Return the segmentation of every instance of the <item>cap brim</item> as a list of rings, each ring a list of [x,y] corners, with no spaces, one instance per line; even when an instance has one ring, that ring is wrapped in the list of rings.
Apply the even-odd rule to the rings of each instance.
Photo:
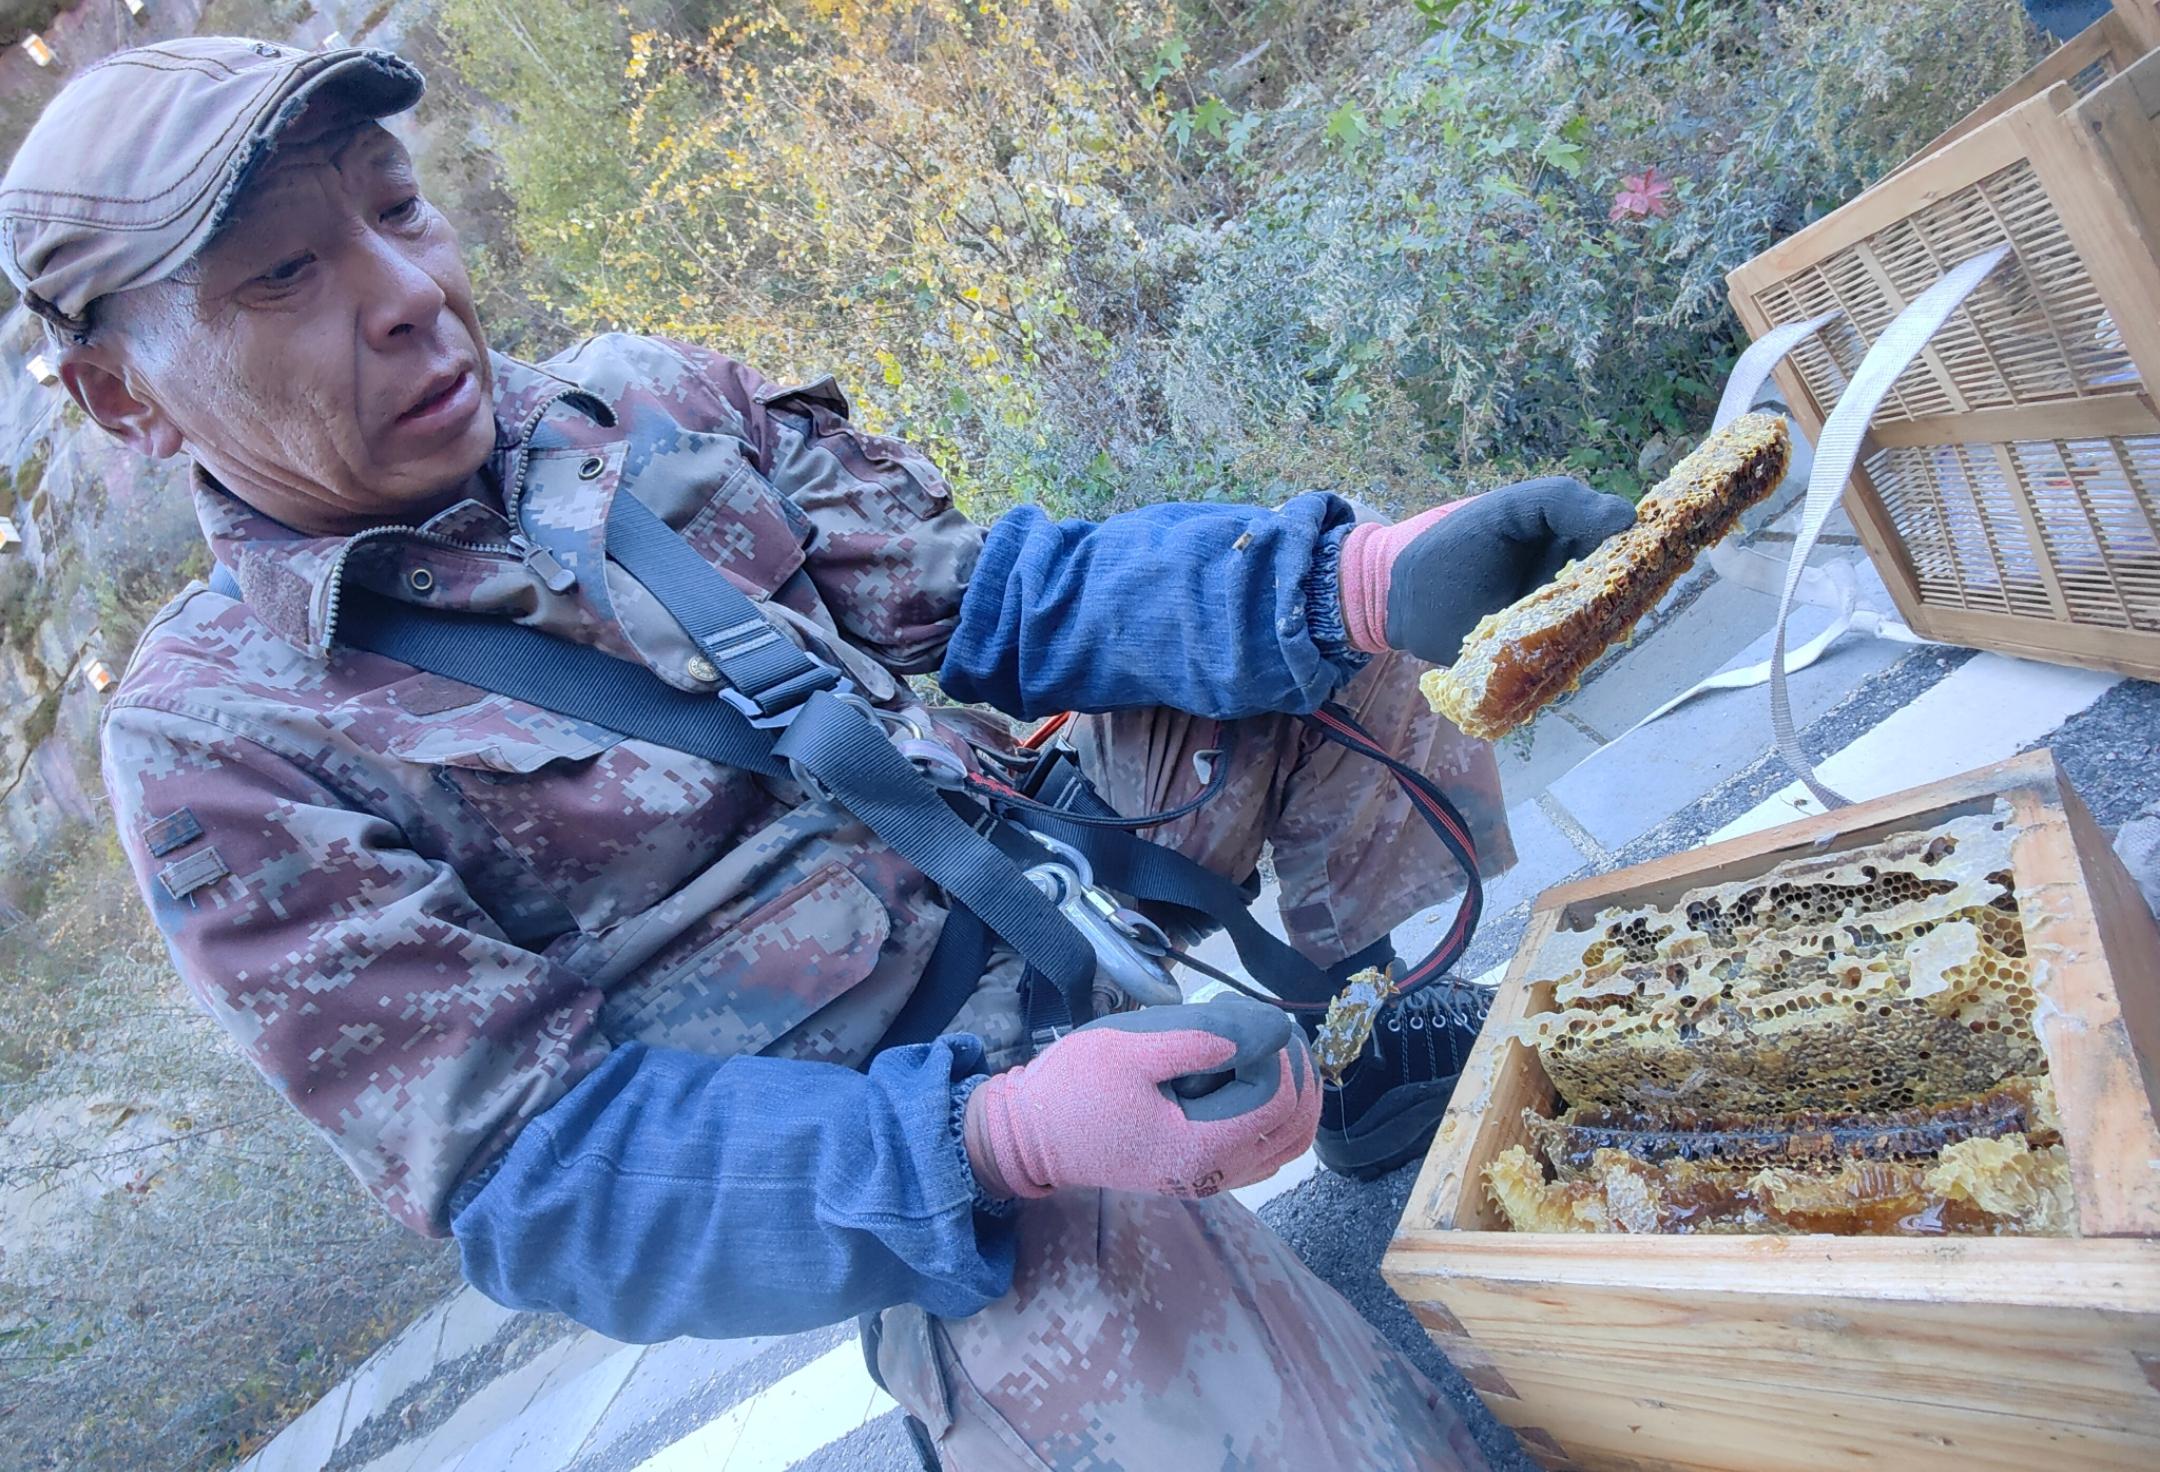
[[[296,70],[236,156],[227,180],[205,225],[212,234],[225,219],[257,169],[273,154],[287,130],[318,104],[338,106],[351,121],[374,121],[412,108],[424,93],[424,81],[416,69],[390,53],[364,48],[348,48],[323,53]]]

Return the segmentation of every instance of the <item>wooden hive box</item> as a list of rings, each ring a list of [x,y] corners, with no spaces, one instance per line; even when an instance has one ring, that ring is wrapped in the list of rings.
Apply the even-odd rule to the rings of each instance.
[[[1905,622],[1931,639],[2160,678],[2160,355],[2160,53],[2151,0],[2121,7],[1964,121],[1890,178],[1736,269],[1727,280],[1735,312],[1752,335],[1836,309],[1844,314],[1801,344],[1776,370],[1796,420],[1817,436],[1859,362],[1897,312],[1956,264],[2007,242],[2014,255],[1971,295],[1883,401],[1844,501]]]
[[[1993,1469],[2141,1469],[2160,1466],[2160,933],[2130,879],[2045,750],[1938,783],[1545,892],[1383,1260],[1383,1273],[1458,1368],[1546,1467],[1600,1472]],[[1552,1114],[1556,1096],[1537,1053],[1513,1034],[1520,1019],[1553,1009],[1553,986],[1526,975],[1548,937],[1617,904],[1670,904],[1689,888],[1757,876],[1783,860],[1849,849],[1996,806],[2010,805],[2017,904],[2036,972],[2037,1024],[2060,1109],[2078,1219],[2077,1236],[1636,1235],[1510,1232],[1484,1188],[1483,1168],[1508,1146],[1525,1142],[1524,1109]]]

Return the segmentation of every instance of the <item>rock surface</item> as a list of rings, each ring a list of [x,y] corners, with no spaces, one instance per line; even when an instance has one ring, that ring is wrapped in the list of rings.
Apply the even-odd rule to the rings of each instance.
[[[60,386],[39,384],[26,365],[46,348],[38,320],[16,305],[0,317],[0,517],[12,518],[22,542],[0,553],[0,925],[17,919],[41,849],[73,827],[102,821],[102,785],[97,771],[96,732],[100,696],[86,676],[93,659],[121,672],[148,613],[201,566],[200,542],[180,462],[151,463],[117,446],[75,409]],[[45,103],[75,74],[116,49],[180,35],[223,32],[259,35],[312,48],[331,35],[412,54],[431,78],[430,94],[418,110],[396,124],[469,243],[502,228],[500,220],[474,219],[464,200],[484,193],[489,172],[485,145],[486,109],[452,79],[416,0],[312,4],[270,0],[158,0],[137,20],[121,4],[80,2],[35,25],[57,56],[52,68],[37,68],[0,17],[0,154],[8,157]]]

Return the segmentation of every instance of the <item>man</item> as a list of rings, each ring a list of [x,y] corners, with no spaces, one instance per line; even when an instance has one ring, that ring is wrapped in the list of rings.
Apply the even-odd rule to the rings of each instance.
[[[1411,1157],[1431,1134],[1478,1018],[1451,984],[1408,994],[1340,1084],[1323,1088],[1296,1028],[1259,1002],[1124,1010],[1063,1036],[1028,1015],[1043,995],[1012,946],[990,948],[924,1040],[895,1044],[950,935],[968,934],[946,845],[913,846],[799,745],[791,766],[729,764],[580,715],[578,681],[628,679],[619,722],[655,702],[794,741],[813,708],[893,730],[877,746],[961,782],[1025,769],[1010,730],[981,712],[921,709],[902,676],[936,670],[947,693],[1027,717],[1071,708],[1078,769],[1113,808],[1137,816],[1213,797],[1150,834],[1228,881],[1248,881],[1270,839],[1291,941],[1333,979],[1392,959],[1388,928],[1462,882],[1388,776],[1289,718],[1330,698],[1477,808],[1485,863],[1506,862],[1490,756],[1423,710],[1404,651],[1449,658],[1470,624],[1629,520],[1626,507],[1569,482],[1540,482],[1386,529],[1315,493],[1279,508],[1155,507],[1090,526],[1017,510],[986,531],[967,522],[918,453],[853,426],[831,381],[786,389],[707,349],[617,335],[532,366],[488,353],[453,235],[380,120],[417,100],[419,74],[390,54],[205,38],[123,52],[77,79],[40,118],[0,185],[0,261],[54,335],[66,391],[102,427],[148,456],[189,455],[205,537],[231,583],[185,590],[148,631],[107,713],[105,769],[124,846],[189,988],[401,1222],[458,1240],[466,1276],[506,1305],[558,1309],[625,1340],[780,1332],[864,1314],[877,1368],[947,1467],[1482,1466],[1465,1430],[1425,1381],[1221,1190],[1265,1177],[1314,1138],[1337,1167],[1369,1173]],[[562,690],[555,703],[513,697],[516,659],[453,679],[423,656],[390,658],[367,631],[449,627],[453,646],[542,649],[521,676]],[[772,708],[732,679],[746,647],[855,693]],[[692,630],[681,582],[755,607],[729,631]]]

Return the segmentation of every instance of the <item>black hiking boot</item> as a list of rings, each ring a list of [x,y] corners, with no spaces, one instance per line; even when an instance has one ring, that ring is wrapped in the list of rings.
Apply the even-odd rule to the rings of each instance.
[[[1321,1122],[1315,1142],[1315,1155],[1331,1170],[1357,1180],[1371,1180],[1423,1154],[1446,1111],[1454,1087],[1491,1004],[1491,992],[1447,976],[1422,986],[1384,1008],[1364,1051],[1345,1071],[1341,1086],[1323,1085]],[[1386,939],[1330,969],[1330,977],[1340,985],[1358,970],[1386,966],[1397,958]],[[1309,1032],[1318,1025],[1318,1014],[1301,1014]]]

